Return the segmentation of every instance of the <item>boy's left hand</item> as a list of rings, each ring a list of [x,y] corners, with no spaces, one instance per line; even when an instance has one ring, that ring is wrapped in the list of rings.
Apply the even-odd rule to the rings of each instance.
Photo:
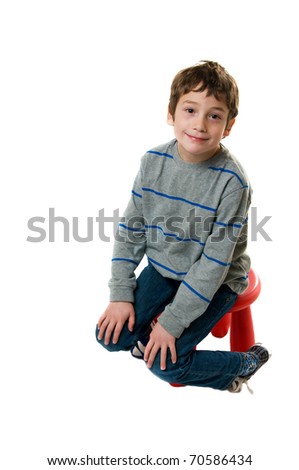
[[[160,362],[160,366],[161,370],[166,370],[166,363],[168,348],[170,351],[172,363],[175,363],[177,359],[177,356],[175,344],[176,338],[165,330],[161,325],[157,322],[153,328],[152,332],[151,332],[149,341],[145,349],[144,355],[144,359],[147,363],[147,367],[151,368],[158,352],[161,350]]]

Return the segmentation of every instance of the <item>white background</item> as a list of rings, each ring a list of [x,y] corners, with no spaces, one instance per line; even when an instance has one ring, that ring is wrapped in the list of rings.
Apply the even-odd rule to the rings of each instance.
[[[0,17],[1,63],[0,85],[1,101],[1,395],[1,469],[48,469],[46,457],[151,456],[187,458],[189,454],[252,454],[253,462],[251,469],[296,468],[296,438],[291,426],[298,418],[297,392],[294,382],[297,376],[297,305],[295,301],[298,262],[295,201],[297,185],[296,162],[297,157],[298,79],[297,55],[298,33],[294,2],[161,0],[143,1],[12,1],[1,1]],[[265,216],[272,216],[265,229],[273,241],[267,242],[260,236],[249,244],[253,264],[262,279],[263,291],[253,307],[256,338],[272,348],[273,358],[250,382],[256,393],[251,396],[246,390],[237,395],[200,388],[173,388],[152,376],[143,364],[124,353],[109,354],[98,346],[94,338],[94,327],[107,302],[112,244],[99,240],[95,223],[93,241],[88,243],[64,242],[61,224],[57,224],[55,242],[29,243],[27,221],[34,216],[45,217],[44,229],[48,231],[48,212],[50,207],[70,221],[78,216],[81,237],[86,234],[86,217],[95,218],[103,207],[107,216],[126,205],[140,158],[147,149],[172,139],[172,129],[165,123],[170,84],[175,72],[202,59],[218,60],[238,81],[241,96],[240,113],[231,135],[225,142],[246,167],[254,188],[253,206],[257,207],[259,221]],[[229,349],[228,339],[207,338],[202,347]],[[105,226],[107,237],[112,235],[111,223]]]

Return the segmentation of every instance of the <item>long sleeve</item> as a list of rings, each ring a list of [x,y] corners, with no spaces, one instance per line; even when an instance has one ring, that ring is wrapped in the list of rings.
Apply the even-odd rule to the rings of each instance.
[[[142,203],[142,169],[140,168],[134,183],[130,200],[119,225],[115,238],[112,261],[112,277],[109,282],[110,292],[110,301],[125,301],[134,302],[134,290],[136,286],[136,277],[134,272],[144,255],[146,243],[146,237],[144,225],[144,221]]]
[[[234,269],[236,277],[240,277],[240,266],[234,267],[234,261],[238,259],[239,254],[245,252],[247,236],[247,214],[250,202],[250,193],[248,187],[243,187],[225,196],[220,204],[214,221],[208,220],[205,230],[209,230],[208,224],[213,224],[212,229],[199,259],[193,264],[183,280],[172,303],[168,305],[158,320],[166,330],[176,337],[180,336],[185,328],[205,311],[214,295],[221,285],[226,282],[229,273],[229,281],[232,286],[234,282]],[[241,267],[245,280],[250,267],[249,257]]]

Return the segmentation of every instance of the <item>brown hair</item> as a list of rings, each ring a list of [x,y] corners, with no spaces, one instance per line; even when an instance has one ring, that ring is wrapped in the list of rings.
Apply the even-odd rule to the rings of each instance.
[[[180,97],[192,91],[196,91],[201,92],[207,90],[207,96],[213,95],[218,100],[224,100],[229,110],[228,121],[236,117],[238,113],[239,95],[237,84],[233,77],[229,75],[225,68],[216,62],[210,61],[202,61],[191,67],[181,70],[174,78],[171,87],[171,91],[169,103],[169,111],[174,120],[175,110]]]

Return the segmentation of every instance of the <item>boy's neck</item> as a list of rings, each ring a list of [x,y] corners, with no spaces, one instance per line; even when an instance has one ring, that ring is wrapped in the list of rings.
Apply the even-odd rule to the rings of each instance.
[[[222,148],[220,144],[218,144],[217,148],[210,152],[210,154],[204,155],[193,155],[185,152],[185,151],[181,146],[179,142],[178,143],[178,152],[180,157],[184,162],[189,163],[201,163],[210,159],[217,155],[221,150]]]

